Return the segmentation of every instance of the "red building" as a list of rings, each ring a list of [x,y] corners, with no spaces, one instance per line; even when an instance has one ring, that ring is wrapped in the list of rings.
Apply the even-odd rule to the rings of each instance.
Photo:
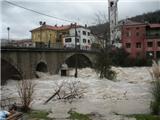
[[[150,57],[155,58],[160,57],[160,24],[148,24],[135,22],[128,20],[124,22],[121,28],[122,29],[121,32],[122,33],[121,36],[122,47],[129,53],[130,53],[130,57],[134,58],[139,57],[143,58],[148,57]]]
[[[146,27],[146,32],[145,47],[146,57],[151,57],[155,59],[158,58],[160,58],[160,24],[148,24]]]

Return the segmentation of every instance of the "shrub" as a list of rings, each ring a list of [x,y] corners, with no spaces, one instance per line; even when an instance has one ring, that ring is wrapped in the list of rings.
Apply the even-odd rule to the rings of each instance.
[[[106,78],[111,80],[115,79],[116,75],[116,73],[115,72],[111,70],[111,66],[112,64],[111,59],[109,55],[109,50],[107,49],[101,49],[100,53],[98,54],[96,59],[95,68],[96,72],[100,74],[100,78]]]
[[[151,91],[153,97],[153,101],[151,102],[151,106],[150,104],[152,114],[155,114],[156,115],[160,113],[160,65],[155,62],[153,62],[152,69],[152,71],[150,73],[152,77],[153,81],[154,80]]]
[[[118,66],[125,67],[140,66],[150,66],[152,65],[152,61],[153,60],[144,58],[141,56],[136,57],[138,58],[132,58],[128,55],[130,54],[128,53],[122,48],[116,48],[113,50],[109,52],[111,60],[112,58],[113,65]]]

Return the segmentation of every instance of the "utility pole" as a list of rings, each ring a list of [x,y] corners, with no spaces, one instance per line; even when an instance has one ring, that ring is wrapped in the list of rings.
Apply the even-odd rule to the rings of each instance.
[[[76,26],[76,22],[75,24],[75,78],[77,78],[78,71],[77,70],[77,35]]]
[[[51,40],[51,33],[50,36],[48,43],[48,48],[50,48]]]

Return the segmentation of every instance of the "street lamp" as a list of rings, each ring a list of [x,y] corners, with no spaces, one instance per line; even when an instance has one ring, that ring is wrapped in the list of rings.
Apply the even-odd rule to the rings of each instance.
[[[75,77],[76,79],[78,74],[77,67],[77,35],[76,26],[76,22],[75,24]]]
[[[9,41],[10,38],[9,37],[10,27],[7,27],[8,35],[8,43]]]
[[[42,38],[41,27],[43,24],[43,22],[41,21],[39,22],[40,26],[40,45],[39,43],[40,47],[42,47]]]

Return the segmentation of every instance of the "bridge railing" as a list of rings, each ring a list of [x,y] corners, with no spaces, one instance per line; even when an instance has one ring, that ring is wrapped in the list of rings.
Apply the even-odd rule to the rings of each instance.
[[[75,50],[75,46],[67,47],[69,46],[63,46],[62,43],[49,43],[51,44],[45,43],[35,43],[37,44],[25,45],[12,44],[4,45],[6,46],[1,46],[1,49],[5,48],[9,48],[12,49],[12,48],[16,49],[14,48],[19,49],[23,49],[21,48],[26,49],[24,48],[28,49],[31,48],[32,49],[36,49],[34,48],[39,49],[54,49],[69,50]],[[96,48],[93,49],[88,47],[83,46],[79,47],[81,46],[77,46],[78,51],[79,50],[88,51],[98,51],[98,49],[94,49]]]

